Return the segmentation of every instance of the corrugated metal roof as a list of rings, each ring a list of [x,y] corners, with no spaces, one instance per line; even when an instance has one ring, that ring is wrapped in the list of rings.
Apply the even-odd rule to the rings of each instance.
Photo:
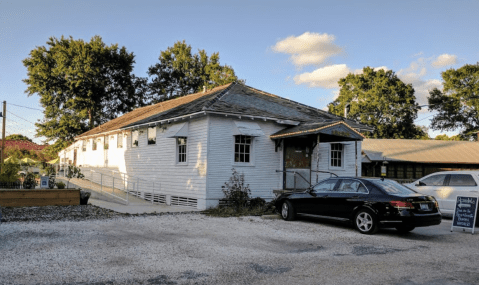
[[[425,140],[401,139],[364,139],[362,143],[362,150],[367,157],[372,161],[382,161],[384,156],[389,161],[405,161],[431,163],[446,163],[469,164],[479,164],[479,142],[461,141]]]

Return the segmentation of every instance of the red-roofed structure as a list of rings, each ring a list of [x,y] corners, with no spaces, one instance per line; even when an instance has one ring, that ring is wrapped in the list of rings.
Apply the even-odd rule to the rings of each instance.
[[[44,148],[48,146],[49,145],[39,145],[35,143],[28,141],[7,140],[6,140],[5,141],[5,149],[14,148],[30,150],[39,151],[43,150]],[[0,140],[0,146],[2,141],[3,140]]]

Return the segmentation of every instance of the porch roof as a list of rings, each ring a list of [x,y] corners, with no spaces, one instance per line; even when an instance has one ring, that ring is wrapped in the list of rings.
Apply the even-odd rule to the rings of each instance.
[[[289,128],[279,131],[269,137],[272,139],[276,139],[290,137],[305,135],[310,134],[318,134],[322,133],[324,134],[341,136],[345,137],[349,137],[356,140],[361,140],[365,137],[359,132],[343,121],[336,121],[328,120],[328,121],[312,123],[305,123]]]

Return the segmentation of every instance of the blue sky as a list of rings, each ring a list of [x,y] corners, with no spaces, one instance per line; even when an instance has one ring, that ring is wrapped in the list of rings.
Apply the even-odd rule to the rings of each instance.
[[[386,68],[395,71],[402,80],[414,86],[418,103],[426,105],[428,89],[441,86],[440,73],[449,68],[458,68],[465,64],[474,64],[479,61],[478,16],[479,2],[475,1],[184,1],[59,1],[0,1],[0,101],[7,100],[9,113],[15,114],[8,117],[7,134],[21,133],[33,138],[36,130],[32,123],[44,117],[40,111],[18,107],[12,104],[41,109],[38,96],[27,97],[22,79],[26,78],[26,70],[22,62],[36,46],[44,46],[49,37],[70,36],[88,41],[95,35],[100,35],[107,44],[117,43],[136,55],[135,76],[146,76],[147,68],[156,63],[161,52],[179,40],[185,40],[194,50],[205,49],[208,53],[219,52],[221,63],[231,65],[239,77],[246,80],[247,85],[319,108],[324,108],[338,92],[336,81],[350,72],[357,72],[365,66]],[[419,113],[416,124],[428,126],[432,114],[425,109]],[[430,131],[431,136],[446,132]],[[447,132],[450,135],[458,132]]]

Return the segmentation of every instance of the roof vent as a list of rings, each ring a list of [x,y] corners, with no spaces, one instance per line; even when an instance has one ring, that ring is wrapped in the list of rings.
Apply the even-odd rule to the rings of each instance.
[[[203,93],[206,93],[207,91],[207,87],[205,86],[203,86]]]

